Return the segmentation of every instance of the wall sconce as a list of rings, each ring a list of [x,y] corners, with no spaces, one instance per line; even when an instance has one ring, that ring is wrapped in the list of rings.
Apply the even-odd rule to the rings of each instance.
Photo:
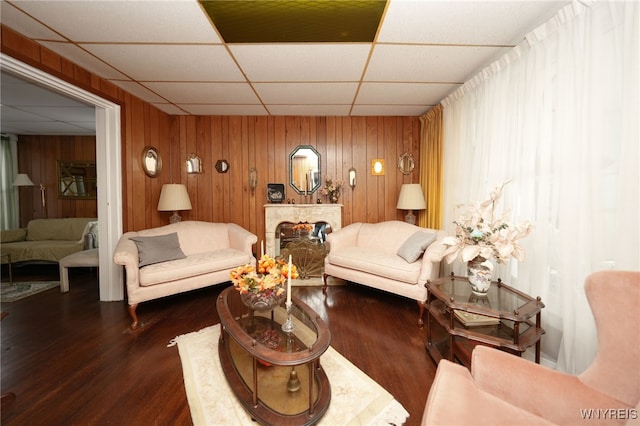
[[[192,207],[187,190],[185,185],[181,184],[164,184],[161,190],[157,211],[173,211],[173,214],[170,218],[170,223],[176,223],[181,221],[181,217],[178,213],[179,210],[191,210]]]
[[[254,192],[257,186],[258,182],[258,177],[257,170],[255,167],[251,167],[249,171],[249,186],[252,192]]]
[[[371,160],[371,174],[376,176],[380,176],[385,174],[384,161],[384,159],[375,159]]]
[[[349,186],[353,189],[355,188],[356,184],[356,169],[352,167],[352,168],[349,169],[348,174],[348,178]]]
[[[190,174],[198,174],[203,172],[202,167],[202,162],[199,156],[198,157],[195,153],[191,153],[189,157],[186,161],[187,173]]]
[[[409,210],[404,220],[408,223],[415,225],[416,221],[416,217],[413,213],[413,210],[421,210],[426,209],[426,204],[422,188],[420,184],[403,184],[398,198],[397,209],[404,210]]]

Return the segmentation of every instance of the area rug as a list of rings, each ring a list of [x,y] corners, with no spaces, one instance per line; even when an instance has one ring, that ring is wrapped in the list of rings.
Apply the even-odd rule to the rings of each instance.
[[[14,282],[12,285],[8,282],[2,282],[0,288],[0,302],[13,302],[41,292],[60,286],[60,281],[30,281],[28,282]]]
[[[177,344],[182,366],[186,392],[192,418],[194,425],[256,425],[238,401],[229,386],[219,361],[217,346],[220,333],[220,325],[215,325],[199,331],[176,337],[170,342],[169,347]],[[331,401],[327,411],[318,424],[326,426],[345,425],[402,425],[409,415],[402,405],[389,393],[331,347],[321,356],[321,363],[328,377],[331,388]]]

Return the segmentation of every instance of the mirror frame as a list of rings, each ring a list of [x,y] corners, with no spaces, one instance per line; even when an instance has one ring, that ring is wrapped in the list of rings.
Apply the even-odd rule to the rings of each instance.
[[[406,152],[399,157],[398,162],[398,168],[402,174],[407,175],[413,171],[415,167],[415,163],[413,157],[411,153]]]
[[[142,167],[146,175],[152,178],[158,177],[162,169],[162,160],[159,152],[156,147],[151,146],[147,146],[143,149],[141,159]],[[147,163],[148,156],[155,157],[156,161],[155,168],[151,168],[151,164]]]
[[[95,161],[73,161],[57,160],[57,176],[58,180],[57,187],[58,199],[97,199],[97,170]],[[82,169],[84,174],[78,174],[68,173],[72,169]]]
[[[308,195],[312,194],[320,188],[322,183],[321,174],[321,158],[320,154],[313,146],[309,145],[299,145],[292,151],[289,157],[289,184],[291,188],[293,188],[296,193],[302,195]],[[317,157],[317,179],[313,182],[313,186],[308,190],[299,188],[294,184],[293,175],[293,160],[298,151],[302,150],[305,149],[312,151]]]

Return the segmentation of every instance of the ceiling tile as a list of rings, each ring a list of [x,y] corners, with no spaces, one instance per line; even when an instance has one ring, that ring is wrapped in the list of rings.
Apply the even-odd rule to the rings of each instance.
[[[68,43],[44,41],[40,41],[41,44],[72,62],[86,69],[91,70],[96,74],[106,79],[126,79],[127,77],[123,74],[119,72],[111,66],[97,58],[88,52],[73,44]]]
[[[417,105],[436,104],[460,85],[454,84],[416,83],[363,83],[359,90],[356,100],[356,104],[366,104]]]
[[[166,99],[171,99],[175,104],[188,103],[213,104],[259,104],[260,102],[249,85],[245,83],[189,83],[191,82],[179,83],[152,82],[150,83],[145,83],[146,86]]]
[[[488,58],[496,59],[507,49],[498,47],[468,46],[432,46],[410,45],[379,45],[375,47],[364,81],[391,82],[395,81],[416,82],[462,83],[469,79],[490,62]]]
[[[231,45],[229,48],[250,81],[263,82],[286,81],[359,81],[371,47],[371,44],[348,44],[344,45],[330,44],[325,45],[317,44],[285,44],[281,45]]]
[[[137,82],[132,81],[110,80],[115,85],[145,101],[151,103],[162,103],[168,101]]]
[[[419,116],[423,114],[431,108],[431,106],[422,106],[380,105],[355,105],[350,115],[357,116]]]
[[[2,1],[0,4],[0,15],[2,19],[2,24],[17,31],[26,36],[33,39],[39,39],[63,41],[64,38],[24,13],[6,1]]]
[[[337,82],[333,83],[255,83],[254,88],[262,100],[266,104],[351,104],[355,95],[357,87],[357,83],[344,83]]]
[[[497,45],[508,45],[513,46],[520,42],[526,33],[536,26],[551,18],[557,9],[572,2],[567,0],[561,1],[538,0],[528,1],[396,1],[391,1],[386,14],[384,23],[378,37],[377,42],[390,42],[436,44]]]
[[[162,43],[221,43],[220,39],[196,0],[148,1],[44,1],[26,0],[13,2],[20,8],[48,25],[69,39],[79,42],[108,42],[137,43],[141,42]]]
[[[245,81],[244,77],[223,46],[215,45],[138,45],[84,44],[83,47],[109,63],[134,80],[145,81]]]
[[[270,105],[266,105],[271,115],[278,116],[345,116],[349,114],[350,106],[348,105]]]
[[[152,105],[161,111],[162,111],[170,115],[189,115],[189,113],[173,104],[159,103],[152,103]]]
[[[193,115],[251,115],[260,116],[268,114],[264,107],[260,105],[200,105],[180,104],[179,106]]]

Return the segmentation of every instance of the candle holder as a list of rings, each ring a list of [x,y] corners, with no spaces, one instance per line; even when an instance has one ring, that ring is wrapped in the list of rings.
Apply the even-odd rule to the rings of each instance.
[[[287,332],[285,333],[290,333],[295,329],[295,325],[294,324],[291,320],[291,316],[292,302],[288,300],[285,304],[287,312],[287,319],[282,325],[282,331]]]

